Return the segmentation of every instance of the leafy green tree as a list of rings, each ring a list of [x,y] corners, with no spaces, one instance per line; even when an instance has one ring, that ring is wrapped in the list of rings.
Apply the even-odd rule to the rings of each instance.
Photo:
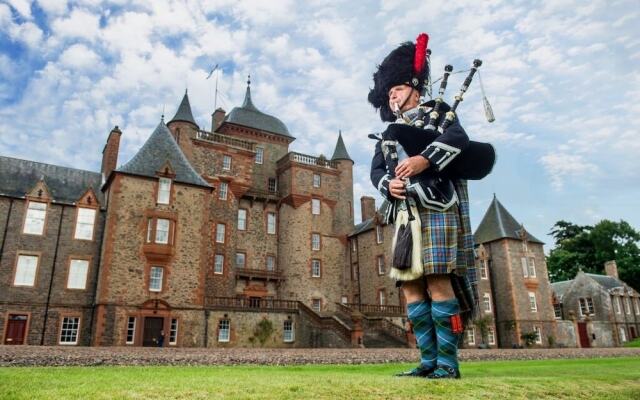
[[[556,247],[552,250],[547,258],[547,262],[550,278],[554,281],[573,279],[580,268],[585,272],[603,274],[605,261],[613,260],[617,262],[619,278],[636,289],[640,289],[640,233],[624,221],[616,222],[607,220],[603,220],[593,226],[581,226],[561,220],[552,227],[551,233],[555,240]]]

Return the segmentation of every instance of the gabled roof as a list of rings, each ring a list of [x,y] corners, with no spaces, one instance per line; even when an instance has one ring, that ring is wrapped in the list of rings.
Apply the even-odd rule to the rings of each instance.
[[[594,274],[588,273],[584,274],[594,280],[603,287],[608,290],[616,288],[624,287],[625,284],[617,278],[607,275]]]
[[[0,156],[0,195],[23,198],[42,178],[50,191],[54,201],[60,203],[72,204],[79,200],[88,188],[92,187],[100,203],[104,204],[101,190],[101,173],[54,165],[8,157]]]
[[[250,81],[248,81],[245,97],[242,106],[233,108],[230,113],[226,115],[223,121],[224,122],[232,123],[281,135],[293,139],[295,139],[289,132],[285,124],[277,118],[259,111],[253,103],[251,98],[250,85]]]
[[[348,160],[353,162],[348,153],[342,138],[341,131],[339,131],[339,135],[335,148],[333,155],[331,159],[332,160]]]
[[[521,239],[522,225],[518,223],[515,219],[497,199],[495,195],[474,235],[474,239],[476,244],[484,243],[505,238]],[[528,241],[543,244],[544,243],[527,232],[527,237]]]
[[[144,144],[132,159],[122,166],[116,169],[116,171],[130,174],[157,178],[157,172],[161,170],[168,162],[175,173],[175,181],[199,186],[210,187],[206,181],[195,171],[174,139],[164,122],[160,122],[154,131]]]
[[[188,122],[194,124],[197,128],[198,124],[195,121],[192,112],[187,92],[186,90],[185,93],[176,113],[169,123],[175,121]]]
[[[572,280],[565,280],[567,281],[563,281],[551,283],[551,286],[552,290],[555,294],[559,301],[562,301],[563,296],[574,281]]]

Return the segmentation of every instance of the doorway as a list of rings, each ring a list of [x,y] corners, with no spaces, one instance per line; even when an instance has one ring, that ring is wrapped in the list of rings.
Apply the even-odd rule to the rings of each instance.
[[[143,343],[143,347],[157,347],[160,339],[161,333],[163,329],[164,323],[164,318],[160,317],[145,317],[144,320]]]
[[[9,345],[21,345],[25,343],[26,330],[28,319],[28,315],[20,314],[10,314],[8,319],[4,344]]]
[[[587,324],[584,322],[579,322],[578,325],[578,330],[580,345],[580,347],[584,348],[588,348],[591,347],[590,342],[589,336],[587,330]]]

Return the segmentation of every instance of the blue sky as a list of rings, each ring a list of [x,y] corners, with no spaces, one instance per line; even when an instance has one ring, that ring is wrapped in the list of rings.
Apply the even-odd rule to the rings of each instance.
[[[0,5],[0,151],[3,155],[98,171],[106,135],[115,124],[123,130],[119,163],[128,161],[152,131],[164,110],[170,119],[187,87],[198,124],[208,129],[213,108],[213,80],[204,80],[213,64],[221,64],[218,105],[228,110],[242,102],[247,74],[251,73],[253,99],[257,107],[282,119],[296,138],[290,150],[331,156],[339,128],[355,164],[355,196],[376,195],[367,177],[374,143],[365,136],[385,128],[366,100],[375,65],[400,42],[414,39],[420,31],[431,34],[433,76],[440,76],[445,63],[464,70],[475,57],[483,59],[482,78],[497,119],[492,125],[485,122],[477,79],[459,109],[460,120],[471,138],[494,143],[499,159],[493,173],[481,182],[470,182],[472,222],[476,227],[494,194],[528,230],[551,246],[548,230],[559,218],[586,225],[603,219],[626,220],[640,230],[640,131],[640,27],[640,5],[637,0],[621,1],[369,1],[187,1],[1,0]],[[452,99],[465,74],[452,75],[446,99]]]

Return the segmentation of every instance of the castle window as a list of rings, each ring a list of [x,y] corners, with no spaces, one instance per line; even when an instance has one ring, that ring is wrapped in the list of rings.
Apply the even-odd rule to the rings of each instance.
[[[170,202],[171,180],[167,178],[161,177],[160,179],[159,177],[158,195],[157,204],[169,204]]]
[[[357,248],[357,244],[355,239],[352,239],[351,242],[351,246],[352,252],[356,252]]]
[[[589,315],[593,315],[594,313],[594,306],[592,298],[579,298],[580,315],[584,316]]]
[[[489,293],[484,293],[483,296],[483,306],[485,313],[491,313],[491,299]]]
[[[246,262],[246,253],[242,252],[237,252],[236,255],[235,259],[235,263],[237,268],[245,268]]]
[[[23,231],[23,233],[27,234],[42,235],[44,231],[45,219],[46,218],[47,204],[39,202],[29,201]]]
[[[85,289],[88,271],[89,264],[89,260],[71,259],[70,261],[68,277],[67,284],[67,289]]]
[[[488,270],[487,265],[488,261],[483,259],[481,260],[480,261],[480,269],[481,279],[485,279],[484,280],[488,279]]]
[[[269,178],[268,181],[268,191],[271,193],[275,193],[277,190],[277,179],[275,178]]]
[[[529,292],[528,294],[529,298],[530,310],[533,312],[537,312],[537,306],[536,297],[534,292]]]
[[[135,336],[136,321],[136,317],[131,316],[129,317],[128,318],[127,327],[126,340],[126,344],[134,344]]]
[[[271,212],[267,212],[267,233],[270,234],[276,234],[276,213]]]
[[[247,210],[245,209],[238,209],[237,229],[242,231],[246,230],[247,214]]]
[[[266,269],[269,271],[274,271],[275,269],[275,257],[270,255],[269,254],[266,258]]]
[[[347,304],[348,302],[348,297],[343,295],[341,298],[341,304]]]
[[[34,286],[39,257],[34,255],[19,255],[17,262],[15,275],[14,280],[14,286]]]
[[[171,321],[169,339],[169,345],[177,345],[178,324],[178,320],[174,318]]]
[[[293,321],[291,320],[286,320],[284,321],[283,332],[283,341],[286,342],[293,342],[294,340],[294,336]]]
[[[634,298],[634,307],[635,315],[640,315],[640,300],[638,298]]]
[[[528,263],[528,273],[529,277],[535,278],[536,276],[536,272],[534,258],[529,258]]]
[[[218,222],[216,229],[216,243],[225,243],[225,232],[226,228],[225,224],[219,223]]]
[[[220,254],[216,254],[215,256],[214,263],[214,273],[217,274],[223,274],[224,264],[224,255]]]
[[[521,257],[521,260],[522,268],[523,275],[526,279],[529,275],[528,272],[528,267],[527,258],[525,257]]]
[[[312,214],[315,215],[320,215],[320,199],[312,198],[314,199],[311,199],[312,210]]]
[[[378,275],[384,275],[386,271],[385,264],[384,256],[380,255],[378,256],[377,257],[377,263]]]
[[[627,341],[626,332],[624,327],[620,327],[619,330],[620,341],[622,342],[626,342]]]
[[[313,300],[312,298],[312,309],[317,312],[320,312],[322,307],[322,300],[318,298],[314,298]]]
[[[230,323],[229,319],[223,319],[219,321],[218,332],[218,342],[229,342],[230,336]]]
[[[556,303],[552,306],[554,306],[554,315],[555,319],[562,319],[562,309],[561,304],[557,303]]]
[[[319,251],[321,247],[321,237],[319,233],[312,233],[311,236],[311,246],[313,251]]]
[[[76,345],[78,341],[78,336],[80,324],[80,317],[64,317],[62,320],[60,332],[59,344],[64,345]]]
[[[378,302],[380,306],[386,305],[386,290],[384,289],[379,289],[378,292]]]
[[[475,345],[475,330],[473,326],[472,326],[467,329],[467,341],[469,345]]]
[[[616,296],[614,296],[614,305],[616,314],[621,314],[621,310],[620,297]]]
[[[314,259],[313,258],[311,265],[312,273],[312,277],[321,277],[321,264],[320,260]]]
[[[219,186],[219,192],[218,196],[220,200],[227,200],[228,190],[228,183],[224,182],[221,182]]]
[[[314,173],[313,176],[313,187],[316,188],[320,188],[321,186],[321,175],[316,173]]]
[[[534,326],[534,331],[536,334],[535,343],[540,344],[542,344],[542,337],[541,328],[538,326]]]
[[[495,331],[493,326],[492,326],[487,329],[487,333],[488,343],[490,345],[495,345]]]
[[[227,155],[224,155],[223,158],[223,162],[222,169],[226,171],[230,171],[231,169],[231,163],[232,161],[231,156]]]
[[[377,244],[379,244],[383,243],[384,237],[383,233],[383,229],[381,225],[376,225],[376,240]]]
[[[160,292],[162,289],[164,271],[164,267],[155,266],[150,268],[150,272],[149,287],[149,291]]]
[[[77,216],[74,237],[75,239],[88,240],[92,240],[93,238],[95,218],[96,214],[96,209],[84,208],[79,207],[77,210]]]
[[[156,228],[155,243],[160,244],[169,244],[169,236],[170,220],[158,218]]]
[[[263,164],[264,156],[264,148],[260,147],[256,147],[256,152],[255,163],[258,164]]]
[[[624,306],[625,314],[631,314],[631,306],[629,297],[624,297]]]

